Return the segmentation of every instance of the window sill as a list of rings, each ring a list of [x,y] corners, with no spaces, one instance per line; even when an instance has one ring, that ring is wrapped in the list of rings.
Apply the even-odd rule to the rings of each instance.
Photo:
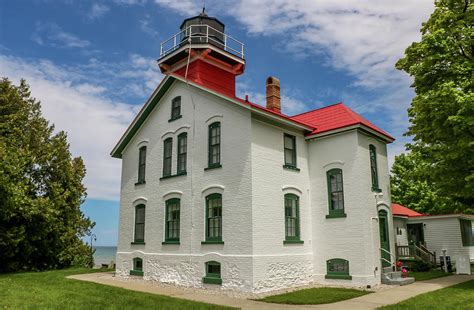
[[[352,280],[352,276],[348,275],[342,275],[330,274],[326,274],[325,277],[327,279],[333,279],[348,280]]]
[[[223,166],[220,164],[212,166],[211,166],[204,168],[205,171],[215,169],[220,168]]]
[[[187,173],[185,172],[181,172],[179,173],[178,173],[174,175],[164,176],[160,178],[160,180],[167,179],[175,177],[187,175]]]
[[[169,119],[168,122],[171,122],[179,119],[182,118],[182,115],[179,115],[179,116],[172,118]]]
[[[298,171],[299,173],[300,169],[295,166],[288,165],[284,164],[286,165],[283,165],[283,168],[290,170]]]
[[[143,241],[135,241],[130,243],[133,245],[145,245],[145,242]]]
[[[220,285],[222,284],[222,280],[221,278],[209,277],[203,277],[202,280],[203,283],[211,284],[215,284]]]
[[[163,241],[162,244],[164,245],[169,244],[180,245],[180,241],[178,240],[170,240],[166,241]]]
[[[305,242],[302,240],[285,240],[284,239],[283,244],[302,244]]]
[[[143,271],[134,270],[130,270],[130,275],[139,276],[143,276],[144,272],[143,274]]]
[[[377,193],[381,193],[383,191],[379,188],[376,188],[372,187],[372,191]]]
[[[326,219],[335,218],[345,218],[348,216],[344,213],[335,213],[331,214],[327,214],[326,216]]]
[[[136,181],[135,186],[142,185],[146,184],[146,181],[140,181],[142,182],[137,182]]]
[[[202,241],[201,244],[224,244],[224,241],[214,240],[205,240],[207,241]]]

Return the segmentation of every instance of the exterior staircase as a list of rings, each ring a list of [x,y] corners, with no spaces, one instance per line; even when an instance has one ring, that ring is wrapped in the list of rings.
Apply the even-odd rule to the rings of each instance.
[[[383,284],[392,285],[399,285],[401,286],[410,284],[415,282],[415,280],[413,277],[409,277],[403,278],[402,276],[402,272],[400,271],[393,271],[392,267],[384,267],[383,270],[381,281]]]

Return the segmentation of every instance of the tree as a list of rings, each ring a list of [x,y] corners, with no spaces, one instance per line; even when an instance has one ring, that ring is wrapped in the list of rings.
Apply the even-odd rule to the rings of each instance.
[[[435,2],[436,9],[421,29],[422,37],[420,42],[413,43],[405,50],[405,57],[397,62],[396,67],[407,72],[414,78],[413,86],[416,94],[408,111],[411,125],[406,135],[413,135],[413,142],[407,147],[413,151],[424,154],[428,164],[423,166],[425,179],[432,184],[439,194],[461,205],[460,212],[474,205],[474,58],[474,3],[470,0],[439,0]]]
[[[14,86],[7,78],[0,80],[0,258],[0,273],[21,270],[39,270],[69,266],[73,264],[91,264],[92,251],[80,238],[88,234],[94,223],[81,212],[80,206],[84,201],[86,192],[82,181],[85,175],[85,168],[81,158],[71,158],[66,134],[61,131],[54,134],[54,126],[50,125],[47,120],[42,117],[40,103],[31,97],[28,85],[23,79],[19,86]]]

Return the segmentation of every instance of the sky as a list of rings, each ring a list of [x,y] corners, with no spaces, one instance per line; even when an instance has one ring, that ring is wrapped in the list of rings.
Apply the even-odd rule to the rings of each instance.
[[[115,245],[117,241],[121,161],[110,157],[109,153],[141,107],[163,77],[156,64],[161,42],[178,32],[183,19],[196,15],[202,10],[203,0],[113,0],[105,1],[43,0],[0,1],[0,76],[7,77],[17,85],[22,77],[30,84],[33,96],[41,101],[44,116],[59,129],[67,132],[72,154],[84,158],[87,174],[85,180],[88,196],[81,210],[97,223],[93,231],[97,236],[96,245]],[[412,80],[408,75],[395,69],[394,65],[411,43],[420,40],[420,26],[434,10],[433,0],[235,0],[231,1],[207,0],[205,4],[208,15],[218,17],[226,26],[226,33],[245,43],[246,72],[237,79],[237,91],[240,98],[249,95],[250,101],[260,104],[265,102],[265,80],[269,75],[278,77],[281,82],[283,112],[292,115],[341,101],[378,126],[392,134],[397,140],[389,146],[389,159],[392,164],[394,156],[403,152],[411,138],[403,136],[409,125],[407,109],[414,94],[410,86]]]

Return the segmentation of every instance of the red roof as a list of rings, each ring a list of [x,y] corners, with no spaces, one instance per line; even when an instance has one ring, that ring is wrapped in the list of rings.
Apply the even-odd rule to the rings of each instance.
[[[295,120],[309,124],[316,128],[310,135],[321,133],[341,128],[361,124],[385,136],[391,140],[395,139],[384,131],[353,111],[342,103],[338,103],[333,105],[332,105],[293,116],[291,118]]]
[[[393,203],[392,204],[392,211],[393,215],[406,216],[408,217],[423,216],[424,214],[419,213],[406,207],[399,204]]]

